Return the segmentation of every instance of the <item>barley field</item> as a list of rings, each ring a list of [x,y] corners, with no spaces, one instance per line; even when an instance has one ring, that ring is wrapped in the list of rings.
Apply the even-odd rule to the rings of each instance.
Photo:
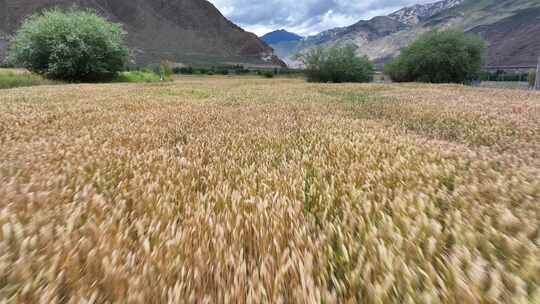
[[[301,80],[221,77],[205,78],[185,77],[168,84],[123,84],[46,86],[0,90],[0,303],[535,303],[540,302],[540,94],[529,91],[484,89],[450,85],[308,84]]]

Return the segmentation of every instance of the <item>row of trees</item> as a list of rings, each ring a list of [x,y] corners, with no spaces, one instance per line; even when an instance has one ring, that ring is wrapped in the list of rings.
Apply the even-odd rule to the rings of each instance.
[[[66,11],[52,10],[31,17],[25,22],[17,33],[10,49],[10,59],[15,63],[31,71],[53,79],[72,81],[100,81],[112,78],[125,67],[129,56],[129,51],[125,44],[126,34],[118,24],[111,23],[91,11]],[[424,35],[407,48],[403,49],[400,56],[385,66],[385,72],[393,81],[402,82],[416,81],[438,83],[464,83],[477,78],[482,66],[486,47],[483,40],[475,36],[467,35],[459,31],[433,31]],[[306,74],[308,81],[319,82],[367,82],[373,79],[374,67],[367,57],[357,57],[357,47],[350,45],[327,48],[315,48],[300,57],[306,67]]]
[[[477,36],[467,35],[460,31],[433,31],[421,36],[418,40],[408,47],[403,49],[400,56],[385,65],[385,72],[394,82],[462,83],[466,83],[478,78],[483,64],[486,47],[485,42]],[[325,49],[321,48],[314,49],[299,57],[305,65],[308,80],[316,82],[366,82],[371,80],[374,72],[373,65],[367,57],[356,57],[356,47],[351,45],[342,47],[338,46]]]

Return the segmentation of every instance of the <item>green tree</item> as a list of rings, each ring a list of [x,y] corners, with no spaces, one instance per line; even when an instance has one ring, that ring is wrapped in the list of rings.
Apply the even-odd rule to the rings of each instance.
[[[393,81],[400,82],[459,83],[463,83],[468,82],[478,77],[484,62],[486,46],[486,42],[479,37],[466,34],[461,31],[453,30],[447,30],[445,31],[433,31],[425,34],[412,44],[402,50],[400,56],[385,65],[385,72]]]
[[[128,59],[129,51],[124,42],[126,34],[119,25],[110,22],[90,11],[70,11],[50,10],[29,17],[17,32],[11,46],[9,55],[10,61],[31,71],[49,78],[70,81],[101,81],[113,78],[123,69]]]
[[[305,64],[305,72],[307,76],[307,80],[311,82],[332,82],[336,83],[347,82],[368,82],[372,80],[374,69],[372,64],[366,56],[360,57],[356,56],[356,47],[353,45],[348,45],[344,46],[337,46],[325,49],[321,48],[315,48],[304,54],[298,58]]]

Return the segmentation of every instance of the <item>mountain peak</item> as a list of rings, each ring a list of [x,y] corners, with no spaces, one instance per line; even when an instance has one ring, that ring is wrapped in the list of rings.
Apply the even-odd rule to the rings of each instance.
[[[303,39],[304,38],[296,34],[289,32],[284,29],[281,29],[268,33],[260,38],[268,44],[274,44],[282,42],[299,41]]]

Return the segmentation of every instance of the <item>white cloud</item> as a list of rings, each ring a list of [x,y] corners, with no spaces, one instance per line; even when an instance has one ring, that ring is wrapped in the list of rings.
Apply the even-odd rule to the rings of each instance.
[[[435,0],[311,0],[234,0],[209,0],[229,19],[251,32],[261,35],[273,30],[283,28],[302,35],[311,35],[331,28],[347,26],[363,19],[368,19],[375,16],[388,14],[405,6],[421,3],[435,2]]]

